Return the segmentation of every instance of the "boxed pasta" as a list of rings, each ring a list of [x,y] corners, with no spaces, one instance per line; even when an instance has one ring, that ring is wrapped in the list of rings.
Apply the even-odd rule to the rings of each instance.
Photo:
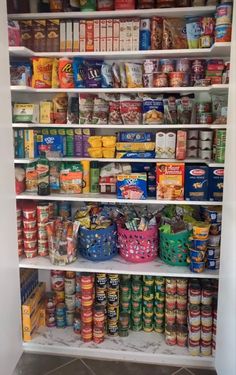
[[[113,51],[120,51],[120,20],[118,19],[113,19]]]
[[[126,33],[126,21],[125,19],[121,19],[120,22],[120,51],[125,51],[125,47]]]
[[[156,177],[157,179],[157,200],[184,200],[184,185],[185,163],[168,163],[162,162],[164,163],[157,163]]]
[[[208,199],[208,166],[200,165],[189,165],[185,166],[185,198],[186,200],[195,201],[193,200],[203,201]]]
[[[209,200],[212,201],[222,201],[223,197],[223,193],[224,175],[224,168],[221,168],[209,167]]]
[[[132,50],[134,51],[138,51],[139,49],[139,30],[140,20],[137,18],[136,18],[132,20]]]
[[[126,26],[125,30],[126,28],[125,37],[125,50],[127,51],[131,51],[132,49],[132,34],[133,28],[132,19],[127,19],[126,22]]]
[[[65,52],[66,50],[66,24],[64,20],[61,20],[60,23],[60,52]]]

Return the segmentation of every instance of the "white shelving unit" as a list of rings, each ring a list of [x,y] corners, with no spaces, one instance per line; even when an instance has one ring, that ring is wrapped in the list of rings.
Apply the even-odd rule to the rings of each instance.
[[[0,74],[3,109],[1,113],[0,124],[4,130],[0,139],[0,171],[1,175],[0,198],[4,213],[0,218],[0,234],[3,242],[1,248],[3,269],[0,274],[4,276],[3,286],[9,278],[7,296],[4,295],[4,315],[0,314],[0,321],[3,325],[4,337],[0,339],[1,348],[0,355],[1,370],[4,375],[10,375],[17,360],[22,351],[59,354],[97,358],[128,360],[158,364],[162,363],[182,366],[215,367],[220,370],[218,375],[233,375],[236,367],[233,348],[235,343],[234,314],[230,314],[230,319],[225,319],[230,307],[236,306],[235,290],[236,286],[236,268],[235,253],[232,247],[235,242],[236,208],[236,195],[232,185],[236,184],[236,175],[234,161],[236,157],[235,153],[236,131],[234,125],[234,119],[236,115],[236,107],[233,103],[236,93],[236,18],[234,14],[232,43],[215,43],[210,49],[149,51],[92,53],[37,53],[23,47],[7,47],[7,18],[5,2],[0,2],[0,23],[3,36],[1,43],[2,53],[0,57],[1,67]],[[18,261],[16,251],[17,247],[16,228],[15,199],[20,200],[90,202],[163,205],[167,204],[188,205],[222,206],[223,202],[193,201],[175,201],[150,199],[142,200],[124,200],[108,194],[90,194],[72,195],[54,194],[45,197],[26,193],[15,196],[13,190],[14,180],[12,164],[30,163],[29,159],[13,159],[12,138],[12,129],[37,128],[59,128],[134,129],[227,129],[227,145],[231,144],[226,163],[225,183],[227,194],[224,199],[223,241],[221,251],[221,272],[208,270],[200,274],[191,273],[188,267],[171,267],[158,260],[144,264],[130,264],[118,256],[110,261],[95,263],[80,257],[75,263],[61,267],[52,265],[48,257],[38,257],[31,259],[22,258]],[[221,341],[217,343],[216,360],[212,357],[192,357],[186,348],[172,347],[166,345],[162,336],[154,333],[149,334],[132,332],[128,338],[108,338],[100,345],[82,343],[69,327],[64,330],[40,328],[39,334],[29,343],[22,343],[20,325],[20,310],[18,268],[38,269],[41,278],[45,279],[51,269],[91,272],[105,272],[125,274],[137,274],[193,278],[211,278],[220,280],[219,307],[219,326],[217,333]],[[177,125],[152,125],[147,127],[143,125],[107,125],[101,126],[88,124],[82,125],[76,124],[70,125],[52,124],[48,125],[36,124],[11,124],[10,94],[31,98],[38,94],[52,94],[66,91],[80,93],[198,93],[203,92],[220,94],[229,92],[231,98],[228,124],[202,125],[197,124]],[[36,89],[29,87],[9,86],[9,66],[8,55],[15,58],[38,56],[61,57],[85,56],[88,58],[127,59],[168,57],[211,58],[229,58],[232,53],[231,80],[230,85],[216,85],[205,87],[182,87],[123,89]],[[155,16],[178,17],[192,17],[214,14],[216,8],[212,6],[203,7],[105,12],[82,12],[27,14],[8,15],[11,20],[58,18],[71,19],[89,19],[137,16],[143,18]],[[157,159],[95,159],[104,162],[157,162]],[[217,164],[210,161],[208,165],[222,167],[224,164]],[[64,160],[82,160],[79,158],[64,158]],[[5,179],[8,168],[10,178]],[[195,161],[191,159],[190,162],[204,162],[200,159]]]

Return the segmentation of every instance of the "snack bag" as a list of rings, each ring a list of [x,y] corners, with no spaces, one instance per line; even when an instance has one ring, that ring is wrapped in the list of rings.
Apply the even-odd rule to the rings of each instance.
[[[91,61],[86,62],[86,74],[85,87],[92,88],[99,88],[101,87],[102,79],[101,71],[102,65],[102,61],[91,60]]]
[[[74,83],[76,88],[84,88],[85,86],[86,72],[85,63],[83,59],[79,58],[74,58],[73,61],[73,67]]]
[[[152,124],[163,124],[164,120],[164,111],[163,100],[161,99],[144,98],[143,103],[143,124],[147,125]]]
[[[163,23],[163,32],[162,49],[187,49],[188,47],[187,45],[186,28],[185,20],[180,18],[167,18],[169,19],[164,18]]]
[[[94,104],[95,95],[89,94],[80,94],[79,99],[79,120],[80,124],[92,124],[92,118],[93,114]]]
[[[61,94],[57,94],[53,99],[53,113],[54,123],[57,124],[66,124],[67,120],[67,113],[68,99],[66,94],[64,93],[59,93]]]
[[[99,124],[106,125],[108,120],[108,116],[109,102],[102,98],[97,98],[95,97],[94,101],[94,105],[92,119],[92,123],[95,124]]]
[[[125,67],[127,80],[127,87],[130,88],[138,88],[143,87],[142,78],[142,65],[137,63],[125,63]]]
[[[72,65],[72,59],[62,58],[59,61],[58,69],[59,83],[61,88],[74,88],[73,72]]]
[[[51,88],[52,86],[52,75],[53,63],[53,59],[49,58],[42,58],[34,57],[32,58],[33,66],[33,70],[32,87],[35,88]]]
[[[67,193],[80,194],[82,193],[83,177],[82,167],[79,163],[75,164],[69,163],[63,163],[61,164],[60,177],[60,185],[61,193]]]
[[[141,124],[142,118],[141,109],[142,103],[140,98],[132,98],[131,96],[125,95],[121,95],[120,102],[120,110],[122,121],[124,125],[134,125]]]
[[[102,88],[112,88],[113,86],[112,66],[108,64],[103,62],[101,69],[101,74]]]
[[[59,82],[58,69],[59,63],[58,59],[54,59],[53,61],[52,74],[52,88],[59,88]]]

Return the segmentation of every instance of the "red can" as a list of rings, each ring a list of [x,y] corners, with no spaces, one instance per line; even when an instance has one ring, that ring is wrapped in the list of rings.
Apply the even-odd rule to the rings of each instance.
[[[87,308],[92,307],[93,303],[94,300],[93,295],[86,295],[82,294],[81,301],[82,307],[83,307]]]
[[[91,308],[82,308],[81,315],[81,319],[84,324],[92,324],[93,318],[93,312]]]
[[[199,326],[195,326],[189,325],[189,339],[193,342],[199,342],[201,337],[201,328],[199,324]]]
[[[167,345],[171,345],[172,346],[176,345],[177,341],[177,339],[176,326],[174,325],[167,325],[165,329],[165,340]]]
[[[86,324],[82,324],[81,335],[82,341],[85,342],[91,342],[93,338],[93,332],[92,325]]]
[[[176,279],[172,278],[166,278],[166,293],[168,294],[175,295],[177,291],[177,286]]]
[[[188,285],[188,281],[185,279],[177,279],[177,295],[180,296],[187,296]]]
[[[212,303],[213,292],[212,288],[208,287],[203,287],[202,290],[201,299],[201,303],[204,305],[211,305]]]
[[[188,342],[188,347],[190,354],[194,356],[198,356],[200,353],[200,341],[193,341],[189,339]]]
[[[200,316],[201,316],[200,307],[197,305],[189,305],[189,314],[188,312],[189,320],[189,324],[193,326],[199,326],[201,321]]]
[[[49,219],[49,205],[47,204],[38,204],[37,207],[37,222],[42,224],[44,223],[48,223]]]
[[[199,305],[201,302],[201,290],[200,285],[196,284],[197,285],[192,284],[194,285],[190,285],[189,290],[188,297],[189,295],[189,302],[190,304],[194,304]]]
[[[64,291],[64,271],[55,270],[51,270],[51,282],[52,290],[55,291]]]
[[[200,350],[202,355],[206,356],[210,356],[212,353],[212,345],[211,341],[209,342],[208,342],[201,340]]]
[[[212,310],[210,306],[202,306],[201,311],[201,322],[202,326],[207,327],[212,327],[213,320],[212,315]]]
[[[102,329],[101,327],[94,326],[93,331],[93,341],[97,344],[99,344],[103,342],[104,340],[105,332],[104,327],[104,325]]]
[[[212,338],[212,327],[206,327],[202,326],[201,329],[201,340],[205,341],[206,342],[211,342]]]
[[[184,324],[182,325],[186,324],[187,320],[187,311],[185,310],[177,310],[176,313],[176,320],[177,324]]]
[[[55,293],[54,292],[50,292],[46,294],[45,302],[46,312],[51,313],[55,313],[56,306],[57,302]]]

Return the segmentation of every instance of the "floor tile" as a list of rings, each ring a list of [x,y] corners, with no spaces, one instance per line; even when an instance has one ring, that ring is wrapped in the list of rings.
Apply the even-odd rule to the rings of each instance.
[[[153,374],[162,375],[170,375],[174,372],[178,370],[179,367],[150,365],[134,363],[126,362],[94,360],[90,359],[82,359],[91,369],[97,375],[104,375],[104,371],[106,375],[122,375],[120,374],[129,375],[155,375]]]
[[[189,370],[195,375],[217,375],[216,371],[214,370],[206,369],[202,369],[190,368]]]
[[[50,371],[51,371],[56,368],[73,360],[73,358],[63,356],[43,355],[27,353],[23,353],[23,354],[19,361],[13,374],[14,375],[43,375]]]
[[[93,371],[92,371],[87,367],[79,360],[76,360],[71,363],[55,370],[45,375],[94,375]]]

